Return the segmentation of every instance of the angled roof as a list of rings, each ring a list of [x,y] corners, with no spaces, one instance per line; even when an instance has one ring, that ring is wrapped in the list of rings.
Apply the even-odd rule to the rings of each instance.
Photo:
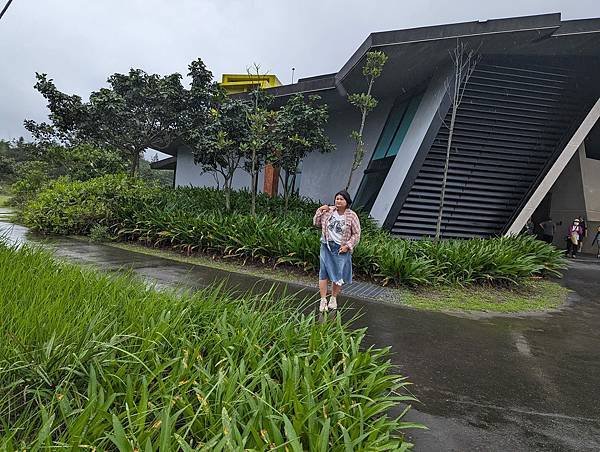
[[[153,170],[154,169],[175,170],[176,168],[177,157],[176,156],[172,156],[164,159],[153,162],[151,162],[150,166]]]
[[[371,33],[337,73],[300,79],[297,83],[273,88],[267,90],[276,97],[284,97],[297,93],[320,93],[326,102],[333,102],[334,109],[336,94],[344,94],[349,91],[360,90],[364,80],[361,71],[363,58],[370,50],[384,50],[389,58],[386,68],[376,86],[376,95],[385,95],[386,85],[401,86],[408,89],[424,81],[436,67],[447,62],[449,57],[448,50],[453,47],[457,38],[469,42],[483,54],[551,55],[564,56],[574,55],[600,57],[600,18],[562,21],[560,13],[477,21]]]
[[[279,103],[295,93],[319,94],[331,110],[347,108],[346,93],[364,90],[364,77],[362,73],[362,61],[370,50],[383,50],[389,57],[386,67],[374,88],[374,96],[396,95],[412,89],[428,80],[437,68],[449,62],[449,50],[453,48],[457,39],[470,44],[482,54],[589,57],[600,58],[600,18],[561,21],[560,13],[467,22],[371,33],[338,72],[299,79],[297,83],[267,88]],[[167,149],[159,149],[174,156],[181,143],[175,143]]]

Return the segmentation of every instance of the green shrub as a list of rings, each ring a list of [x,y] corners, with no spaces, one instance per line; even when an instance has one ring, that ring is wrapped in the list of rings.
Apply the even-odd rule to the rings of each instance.
[[[0,450],[78,449],[103,450],[282,450],[338,451],[345,450],[406,450],[410,445],[404,441],[401,430],[412,426],[386,414],[389,408],[415,400],[407,395],[405,379],[394,372],[387,349],[363,348],[364,330],[349,330],[340,320],[322,323],[292,307],[292,303],[271,296],[235,298],[219,289],[184,295],[148,289],[142,282],[125,277],[110,277],[51,259],[46,253],[27,247],[16,249],[0,246],[0,303],[2,334],[0,345]]]
[[[193,188],[161,189],[136,180],[113,176],[77,183],[60,182],[40,193],[37,198],[25,207],[26,223],[38,231],[63,234],[88,234],[93,224],[106,225],[112,234],[122,240],[139,241],[151,246],[171,247],[186,252],[207,252],[278,265],[288,265],[312,272],[319,267],[319,231],[312,226],[312,218],[318,204],[305,199],[293,198],[286,212],[281,198],[272,199],[262,195],[257,198],[257,217],[250,216],[250,194],[242,190],[231,195],[232,213],[224,212],[224,194],[218,190]],[[553,247],[527,236],[470,240],[412,241],[398,239],[378,229],[373,221],[361,214],[362,239],[353,256],[353,263],[358,274],[384,284],[413,286],[439,284],[516,283],[533,275],[558,274],[565,264],[561,252]]]
[[[22,206],[37,195],[48,183],[48,179],[44,163],[37,161],[31,161],[20,164],[19,171],[19,178],[11,185],[11,193],[12,195],[10,203],[14,206]]]
[[[27,203],[23,211],[24,222],[34,229],[45,233],[60,234],[88,234],[93,226],[97,224],[104,225],[111,227],[135,206],[150,203],[157,198],[161,191],[157,186],[148,184],[140,180],[121,175],[110,175],[86,181],[70,181],[66,179],[59,179],[50,183],[48,187],[40,192],[33,200]]]
[[[108,226],[99,224],[95,224],[97,225],[92,226],[90,230],[89,237],[91,241],[96,242],[104,242],[112,238]]]

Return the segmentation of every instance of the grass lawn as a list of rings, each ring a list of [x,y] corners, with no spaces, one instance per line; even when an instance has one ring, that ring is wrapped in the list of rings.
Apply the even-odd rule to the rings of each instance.
[[[340,319],[321,323],[316,316],[305,315],[286,300],[274,299],[271,295],[236,297],[218,288],[192,293],[153,290],[139,280],[128,276],[111,275],[55,260],[49,253],[27,246],[16,249],[0,244],[0,329],[3,335],[0,344],[0,450],[78,449],[103,450],[315,450],[407,450],[411,446],[403,439],[403,429],[416,426],[386,415],[389,408],[415,400],[406,389],[407,382],[389,362],[389,350],[363,347],[366,330],[350,330]]]
[[[9,201],[10,198],[11,197],[6,195],[0,194],[0,207],[2,207],[6,206],[8,201]]]
[[[456,286],[420,289],[402,289],[388,288],[381,300],[406,305],[418,309],[438,311],[466,311],[512,313],[547,310],[556,308],[564,303],[569,291],[555,282],[542,279],[529,279],[519,287],[503,288],[491,286],[480,286],[464,287]],[[284,282],[297,282],[304,285],[316,286],[316,280],[298,270],[280,267],[274,268],[250,263],[246,265],[223,258],[212,258],[206,255],[196,254],[188,257],[177,252],[147,247],[130,243],[110,243],[110,246],[191,264],[197,264],[233,272],[249,274],[259,277]]]
[[[414,308],[437,311],[466,311],[512,313],[541,311],[558,308],[566,301],[569,290],[554,281],[539,279],[530,279],[518,287],[508,288],[503,288],[484,286],[463,288],[459,287],[452,287],[434,288],[419,290],[401,290],[398,302]]]

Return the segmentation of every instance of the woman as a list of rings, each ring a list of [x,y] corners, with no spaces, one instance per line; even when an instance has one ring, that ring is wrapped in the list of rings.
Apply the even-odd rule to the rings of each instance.
[[[335,194],[335,206],[323,205],[317,210],[313,219],[314,225],[322,230],[320,254],[319,287],[321,298],[319,308],[320,312],[337,309],[337,297],[341,291],[342,285],[352,283],[352,253],[359,241],[361,231],[359,219],[355,212],[349,208],[352,201],[347,191],[342,190]],[[327,301],[328,281],[332,282],[331,296],[329,302]]]
[[[567,257],[575,258],[577,253],[578,247],[579,242],[581,234],[581,229],[578,218],[575,218],[572,225],[569,227],[567,241]]]
[[[578,245],[578,252],[581,253],[582,251],[584,240],[587,236],[587,226],[585,221],[582,216],[579,216],[579,225],[581,233],[580,234]]]

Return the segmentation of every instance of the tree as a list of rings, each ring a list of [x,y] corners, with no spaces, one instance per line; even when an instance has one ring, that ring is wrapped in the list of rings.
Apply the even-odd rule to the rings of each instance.
[[[128,166],[121,153],[115,150],[99,148],[93,145],[83,143],[78,145],[68,146],[57,143],[35,143],[27,142],[21,138],[4,146],[0,146],[0,162],[11,162],[10,174],[0,174],[0,182],[10,184],[13,195],[12,202],[17,205],[23,204],[38,192],[50,182],[60,177],[67,177],[73,180],[85,180],[110,174],[125,173]]]
[[[322,152],[330,152],[334,147],[325,132],[324,128],[328,120],[327,105],[319,105],[320,97],[316,95],[310,95],[306,101],[302,94],[297,94],[289,99],[286,104],[279,109],[274,131],[275,137],[275,152],[270,158],[272,163],[284,170],[285,176],[283,180],[285,207],[287,207],[290,194],[294,192],[296,176],[300,162],[311,152],[318,150]]]
[[[256,200],[258,188],[258,175],[265,163],[273,148],[273,135],[272,133],[277,114],[267,109],[272,101],[272,96],[268,95],[261,87],[260,80],[265,74],[260,74],[260,65],[254,63],[253,67],[247,69],[247,73],[252,77],[256,77],[253,90],[250,92],[251,108],[247,116],[248,128],[248,139],[243,147],[246,151],[248,155],[248,159],[246,163],[246,168],[251,176],[251,213],[254,217],[256,213]]]
[[[46,163],[50,178],[56,178],[62,176],[66,176],[75,180],[86,180],[110,174],[126,173],[127,169],[127,162],[121,153],[112,149],[101,148],[87,143],[83,143],[78,145],[69,147],[57,145],[50,146],[42,149],[39,160]]]
[[[363,74],[366,78],[368,87],[366,93],[356,93],[348,96],[349,102],[359,110],[361,114],[361,121],[359,131],[351,131],[351,138],[356,144],[352,165],[346,186],[346,190],[349,189],[354,171],[359,168],[362,163],[364,155],[364,148],[363,133],[367,115],[371,111],[377,106],[378,102],[371,94],[375,79],[379,77],[388,58],[384,52],[380,51],[372,51],[367,53],[366,58],[366,62],[363,68]]]
[[[262,108],[251,109],[247,116],[248,126],[248,134],[247,141],[242,145],[242,149],[249,158],[246,163],[246,168],[251,176],[251,215],[256,215],[256,200],[258,188],[258,176],[261,169],[264,165],[272,148],[274,147],[273,138],[273,130],[277,116],[277,112]]]
[[[3,189],[13,186],[14,183],[30,175],[35,175],[35,179],[40,181],[40,183],[48,179],[47,172],[40,173],[39,168],[45,168],[49,165],[45,162],[39,162],[43,157],[43,152],[40,145],[25,141],[22,137],[12,141],[0,141],[0,183]],[[35,166],[30,162],[36,162]],[[38,177],[39,173],[43,175]]]
[[[468,81],[473,73],[480,58],[479,54],[459,40],[457,40],[456,46],[450,53],[453,66],[453,72],[451,78],[446,80],[446,90],[451,97],[451,118],[449,126],[444,120],[443,125],[448,128],[449,132],[447,141],[445,161],[443,174],[439,208],[436,226],[435,241],[439,240],[441,233],[441,226],[449,166],[452,143],[457,113],[463,98]]]
[[[108,87],[91,93],[88,102],[83,102],[80,96],[61,93],[47,74],[36,74],[37,80],[35,87],[48,101],[51,124],[26,121],[25,126],[39,139],[53,137],[59,140],[76,140],[80,142],[90,142],[102,147],[118,149],[130,160],[130,173],[135,176],[138,172],[140,156],[147,148],[162,149],[177,141],[181,135],[183,126],[189,122],[192,116],[197,123],[202,111],[206,115],[206,100],[212,78],[212,74],[207,70],[200,59],[189,65],[193,85],[189,91],[182,86],[180,73],[163,76],[145,73],[142,69],[131,69],[128,74],[114,74],[108,78]]]
[[[0,155],[14,162],[16,178],[20,177],[20,171],[25,164],[36,163],[43,171],[47,179],[54,179],[65,176],[75,180],[85,180],[110,174],[123,173],[127,171],[127,163],[120,152],[113,149],[102,148],[86,143],[68,146],[55,142],[42,143],[38,142],[28,142],[21,138],[7,144],[4,149],[0,149]]]
[[[0,140],[0,191],[4,188],[3,184],[11,182],[16,172],[16,161],[13,156],[9,154],[10,147],[10,143],[8,141]]]
[[[226,209],[231,210],[230,195],[232,183],[236,171],[243,166],[243,161],[246,156],[245,144],[248,140],[249,134],[247,119],[250,112],[250,108],[247,102],[229,98],[223,93],[219,102],[215,103],[211,111],[211,115],[204,127],[189,129],[185,137],[186,143],[192,147],[195,163],[201,166],[202,172],[211,172],[216,175],[221,175],[223,179],[223,186],[225,195]]]

